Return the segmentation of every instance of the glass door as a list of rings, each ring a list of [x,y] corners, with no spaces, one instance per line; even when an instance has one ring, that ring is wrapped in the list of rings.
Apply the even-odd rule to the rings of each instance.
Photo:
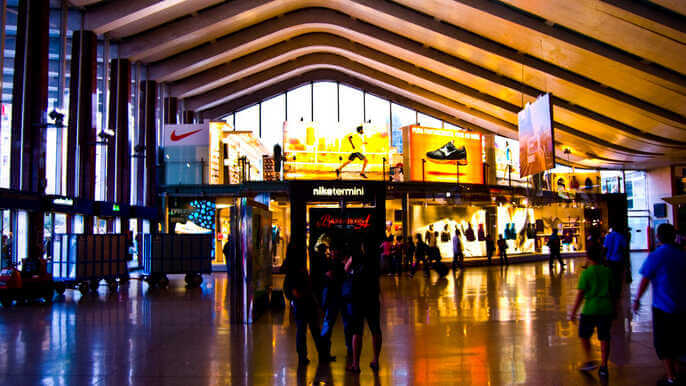
[[[649,217],[645,216],[639,217],[628,217],[628,225],[630,229],[630,250],[635,251],[648,250],[648,239],[649,235],[648,228],[650,223],[649,221]]]

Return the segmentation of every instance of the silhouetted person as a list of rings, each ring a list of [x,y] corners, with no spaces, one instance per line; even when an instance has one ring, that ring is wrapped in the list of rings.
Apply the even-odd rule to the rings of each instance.
[[[331,346],[331,336],[339,313],[343,308],[342,289],[344,272],[341,252],[332,250],[325,244],[318,245],[318,252],[323,258],[323,273],[322,308],[324,312],[324,319],[320,336],[321,340],[322,350],[320,354],[320,362],[334,361],[336,358],[330,354]],[[351,337],[349,333],[348,319],[346,314],[342,312],[346,346],[350,352]]]
[[[640,307],[640,299],[649,285],[652,285],[653,298],[652,302],[654,346],[659,359],[663,361],[667,377],[662,384],[677,384],[677,376],[676,369],[677,359],[686,352],[686,253],[675,244],[676,233],[674,227],[670,224],[661,224],[657,230],[659,240],[662,245],[648,256],[639,271],[643,277],[639,285],[636,299],[633,305],[633,309],[636,313]]]
[[[308,325],[319,354],[323,353],[320,336],[319,312],[317,308],[317,304],[313,293],[310,277],[305,267],[305,258],[297,255],[297,251],[292,241],[288,246],[285,263],[286,269],[286,275],[284,283],[284,293],[291,302],[291,306],[293,310],[296,324],[296,349],[299,360],[299,364],[304,365],[309,363],[307,352],[306,336]]]
[[[404,244],[405,254],[404,269],[411,272],[415,253],[415,245],[413,242],[412,237],[407,237]]]
[[[488,234],[485,241],[486,245],[486,252],[489,266],[492,262],[492,257],[495,250],[495,244],[493,239],[491,235],[489,234]]]
[[[453,252],[453,262],[452,267],[455,272],[456,267],[464,268],[464,256],[462,243],[460,239],[460,232],[456,227],[455,233],[452,240]]]
[[[561,242],[557,229],[553,229],[550,237],[547,243],[550,251],[549,258],[549,266],[552,268],[554,264],[554,260],[557,259],[559,262],[562,269],[566,266],[565,265],[561,257]]]
[[[505,265],[509,264],[506,251],[507,249],[507,244],[502,234],[501,235],[500,233],[499,238],[497,243],[499,252],[500,259],[500,263]]]
[[[603,247],[605,250],[606,261],[613,274],[613,278],[618,284],[614,290],[613,298],[617,299],[618,298],[622,288],[621,284],[625,275],[625,268],[627,264],[628,250],[627,251],[628,244],[626,238],[622,233],[618,232],[616,227],[613,227],[604,239]]]
[[[376,372],[379,368],[379,358],[382,341],[382,334],[380,324],[380,290],[378,278],[379,274],[377,266],[372,259],[368,258],[363,242],[357,251],[348,258],[345,264],[345,270],[351,278],[352,284],[352,313],[351,323],[353,354],[351,363],[347,366],[345,370],[356,373],[360,371],[359,361],[362,348],[363,325],[366,320],[372,336],[374,356],[369,366]]]
[[[422,239],[421,234],[417,233],[415,237],[416,237],[415,255],[415,260],[411,270],[411,275],[415,275],[417,265],[421,262],[423,266],[423,269],[426,275],[428,275],[429,267],[426,259],[428,251],[428,247],[426,243]]]

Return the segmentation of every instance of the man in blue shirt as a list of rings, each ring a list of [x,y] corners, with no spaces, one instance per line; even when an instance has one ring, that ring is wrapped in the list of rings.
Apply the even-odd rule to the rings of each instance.
[[[617,227],[615,225],[606,237],[603,244],[606,254],[606,259],[608,267],[611,269],[613,275],[613,279],[616,284],[611,295],[616,300],[621,293],[625,275],[625,269],[628,262],[626,258],[627,252],[627,242],[625,236],[619,232]]]
[[[638,311],[640,304],[639,300],[646,290],[649,284],[652,284],[653,300],[653,326],[654,344],[658,357],[664,362],[667,378],[660,383],[666,385],[676,384],[676,359],[686,351],[686,299],[686,253],[675,244],[676,231],[671,224],[661,224],[658,228],[658,238],[662,245],[648,256],[639,272],[643,277],[638,290],[637,297],[633,305],[634,312]]]

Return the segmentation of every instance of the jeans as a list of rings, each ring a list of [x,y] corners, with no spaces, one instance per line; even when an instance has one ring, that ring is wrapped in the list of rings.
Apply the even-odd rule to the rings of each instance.
[[[551,267],[554,263],[554,259],[557,258],[558,262],[559,260],[560,265],[564,265],[564,263],[561,257],[561,255],[560,251],[553,251],[551,250],[549,258],[549,264]]]
[[[341,296],[341,286],[336,284],[331,284],[324,288],[322,294],[322,305],[324,312],[324,320],[322,326],[320,337],[321,341],[322,355],[330,355],[331,343],[331,337],[333,332],[333,328],[337,319],[339,312],[341,313],[342,320],[344,328],[345,341],[348,352],[351,352],[351,336],[349,332],[349,319],[344,309],[343,300]]]
[[[319,319],[318,312],[314,298],[310,296],[295,300],[291,304],[294,311],[296,326],[296,350],[299,358],[302,360],[307,358],[307,331],[308,325],[318,351],[322,353],[321,346]]]
[[[500,254],[500,260],[501,264],[509,264],[508,261],[507,255],[505,251],[501,251]]]
[[[463,268],[464,256],[462,252],[456,251],[458,252],[454,252],[452,265],[453,271],[457,267]]]

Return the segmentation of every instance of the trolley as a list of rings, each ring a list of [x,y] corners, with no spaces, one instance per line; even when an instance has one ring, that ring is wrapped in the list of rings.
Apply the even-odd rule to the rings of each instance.
[[[167,274],[185,274],[185,281],[189,287],[197,287],[201,285],[203,280],[201,274],[211,273],[212,247],[213,237],[209,234],[147,234],[142,236],[142,250],[144,279],[152,286],[166,287],[169,283]]]
[[[53,236],[52,245],[52,259],[48,261],[48,270],[52,273],[55,284],[55,290],[62,295],[67,288],[78,289],[82,294],[86,294],[89,290],[96,291],[101,281],[105,280],[111,290],[116,290],[118,286],[118,279],[128,278],[127,255],[127,236],[119,234],[86,235],[82,234],[58,234]]]

